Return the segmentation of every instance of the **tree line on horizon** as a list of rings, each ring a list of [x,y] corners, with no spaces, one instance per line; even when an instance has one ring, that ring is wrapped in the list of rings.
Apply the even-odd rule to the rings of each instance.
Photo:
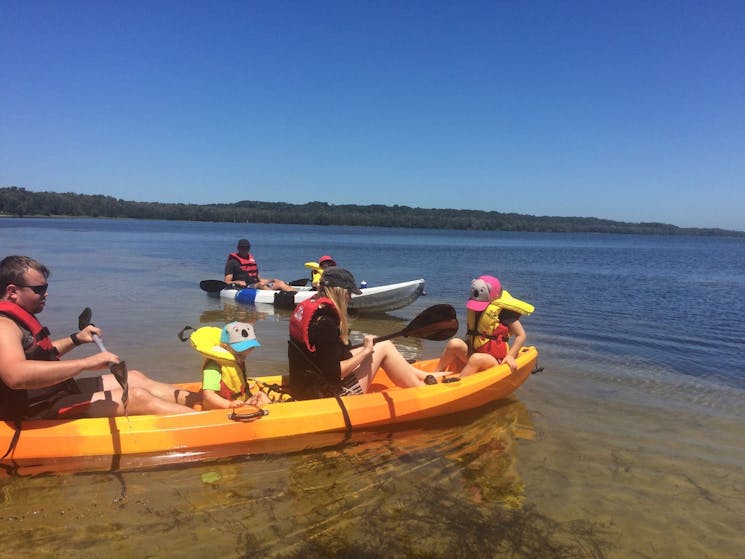
[[[681,234],[745,236],[745,232],[729,231],[721,229],[684,228],[662,223],[631,223],[588,217],[565,217],[539,216],[479,210],[429,209],[395,205],[337,205],[321,202],[294,204],[279,202],[242,201],[229,204],[194,204],[127,201],[109,196],[71,193],[35,192],[16,186],[0,188],[0,215],[23,217],[40,216],[56,216],[221,222],[362,226],[527,232],[557,232],[651,234],[677,235]]]

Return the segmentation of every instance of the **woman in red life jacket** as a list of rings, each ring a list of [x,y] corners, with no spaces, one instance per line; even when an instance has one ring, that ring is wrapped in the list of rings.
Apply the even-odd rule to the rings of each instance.
[[[340,395],[365,393],[379,367],[383,369],[398,386],[409,387],[422,385],[425,374],[410,365],[389,340],[373,345],[374,336],[365,336],[363,347],[351,349],[349,341],[349,318],[346,310],[352,293],[361,293],[352,274],[344,268],[330,267],[323,272],[317,295],[297,305],[290,318],[290,339],[288,351],[291,390],[294,397],[301,400]]]
[[[256,260],[250,252],[251,244],[247,239],[240,239],[238,243],[236,252],[229,254],[225,267],[225,274],[224,281],[229,284],[239,287],[248,287],[256,289],[267,289],[287,291],[297,291],[282,280],[275,278],[269,279],[260,277],[259,269]]]

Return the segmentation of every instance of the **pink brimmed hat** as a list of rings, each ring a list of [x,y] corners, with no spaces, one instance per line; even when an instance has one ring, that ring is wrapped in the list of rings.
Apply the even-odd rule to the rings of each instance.
[[[333,258],[329,255],[322,255],[319,260],[319,264],[321,264],[325,262],[330,262],[334,265],[336,265],[336,263]]]
[[[483,275],[471,281],[471,296],[466,305],[468,309],[476,311],[483,311],[489,304],[492,300],[498,298],[501,294],[502,288],[499,280],[493,276]]]

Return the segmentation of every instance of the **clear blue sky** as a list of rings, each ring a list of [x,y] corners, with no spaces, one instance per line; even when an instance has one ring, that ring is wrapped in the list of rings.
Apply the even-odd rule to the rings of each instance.
[[[403,205],[428,208],[480,209],[541,215],[580,216],[745,230],[745,1],[517,1],[513,2],[423,1],[70,1],[0,0],[0,186],[109,195],[127,200],[202,203],[248,200]]]

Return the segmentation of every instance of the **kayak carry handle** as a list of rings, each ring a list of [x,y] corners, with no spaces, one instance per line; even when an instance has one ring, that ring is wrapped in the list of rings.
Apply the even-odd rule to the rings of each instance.
[[[261,409],[257,409],[257,411],[249,413],[239,413],[233,412],[229,415],[229,419],[243,422],[248,421],[252,421],[260,418],[269,414],[269,410]]]

